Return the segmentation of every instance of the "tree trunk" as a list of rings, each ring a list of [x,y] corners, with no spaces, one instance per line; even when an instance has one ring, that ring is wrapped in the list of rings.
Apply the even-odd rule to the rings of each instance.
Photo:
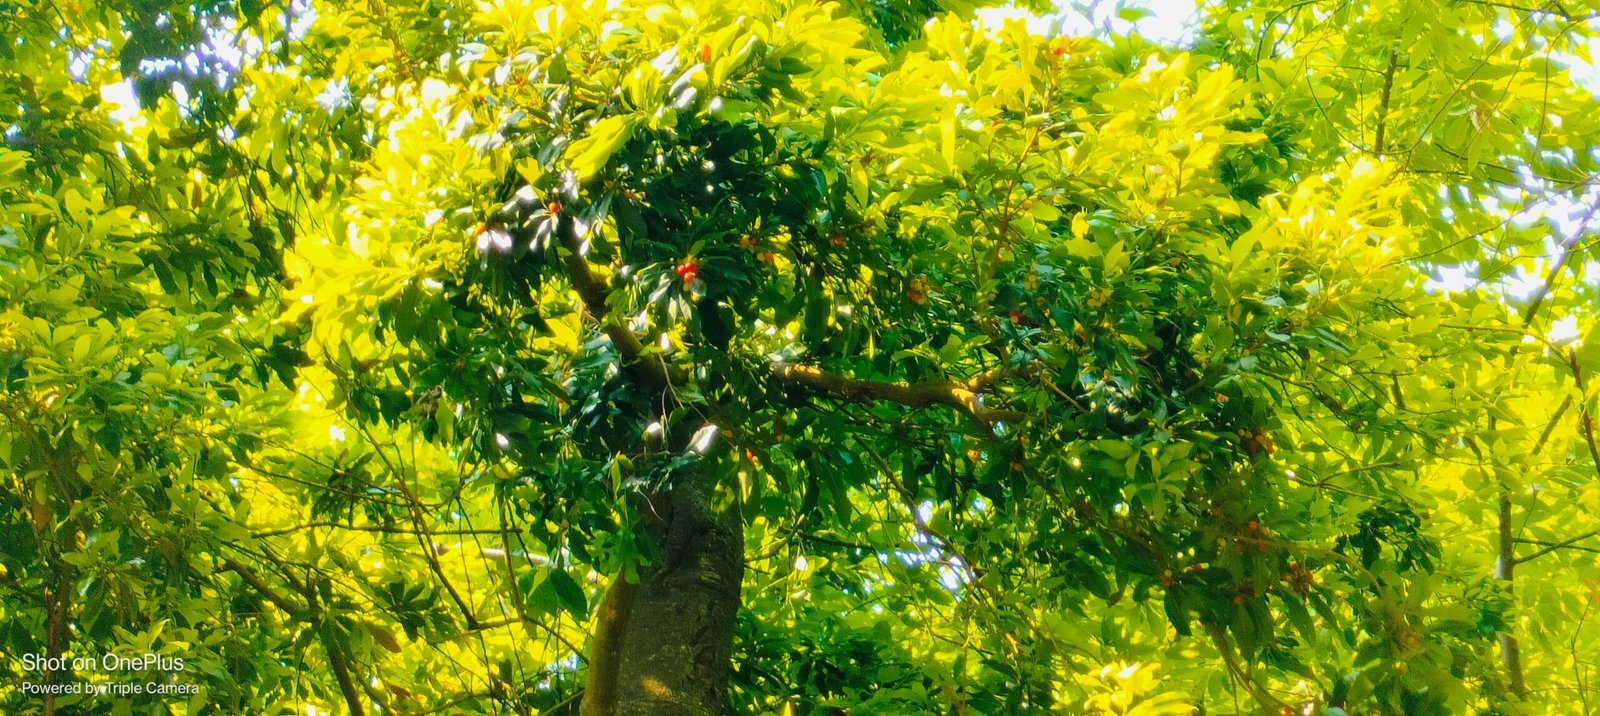
[[[601,604],[590,649],[589,673],[581,711],[582,716],[710,716],[725,712],[734,619],[738,613],[743,569],[743,525],[736,508],[718,505],[710,470],[691,470],[650,504],[659,519],[649,530],[660,552],[660,563],[641,568],[637,584],[618,575]]]
[[[1498,537],[1495,577],[1505,582],[1506,592],[1512,592],[1516,561],[1513,536],[1512,503],[1509,492],[1503,490],[1498,502]],[[1518,640],[1514,634],[1515,623],[1507,624],[1507,631],[1498,636],[1503,666],[1506,672],[1511,690],[1520,697],[1527,694]]]

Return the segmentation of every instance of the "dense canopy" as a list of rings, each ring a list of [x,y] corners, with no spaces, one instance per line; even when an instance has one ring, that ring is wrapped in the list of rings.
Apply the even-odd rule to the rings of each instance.
[[[1599,225],[1600,3],[1590,1],[1235,0],[1201,7],[1187,32],[1151,39],[1149,10],[931,0],[577,0],[9,1],[0,17],[0,712],[24,714],[1329,714],[1585,714],[1600,709]],[[177,687],[131,695],[70,693],[52,685],[145,683]],[[138,674],[103,667],[103,655],[155,659]]]

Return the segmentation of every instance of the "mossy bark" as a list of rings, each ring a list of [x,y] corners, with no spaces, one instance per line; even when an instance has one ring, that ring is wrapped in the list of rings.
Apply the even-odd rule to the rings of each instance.
[[[736,509],[718,505],[712,480],[706,471],[694,471],[650,503],[658,518],[649,528],[660,552],[660,562],[640,569],[637,583],[618,576],[601,604],[590,650],[588,679],[581,712],[585,716],[707,716],[725,712],[734,623],[740,604],[740,587],[744,569],[742,524]]]

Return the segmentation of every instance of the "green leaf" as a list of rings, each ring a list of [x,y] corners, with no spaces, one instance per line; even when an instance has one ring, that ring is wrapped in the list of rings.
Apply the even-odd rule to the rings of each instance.
[[[587,599],[584,590],[569,574],[562,570],[554,569],[550,572],[547,582],[554,590],[563,608],[570,612],[578,619],[584,619],[587,615]]]
[[[574,142],[567,151],[569,168],[574,171],[580,181],[586,182],[593,178],[619,149],[630,139],[637,124],[636,118],[629,116],[611,116],[597,122],[584,137]]]
[[[1179,587],[1175,587],[1167,590],[1163,600],[1163,607],[1168,620],[1171,625],[1180,636],[1187,637],[1192,635],[1189,616],[1184,610],[1181,596],[1178,591]]]

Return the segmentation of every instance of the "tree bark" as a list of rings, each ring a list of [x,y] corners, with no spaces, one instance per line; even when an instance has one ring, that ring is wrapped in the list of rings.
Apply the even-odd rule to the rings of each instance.
[[[1498,539],[1495,578],[1505,581],[1507,593],[1512,591],[1516,561],[1512,517],[1512,502],[1509,492],[1503,490],[1498,502]],[[1514,625],[1508,625],[1508,630],[1498,636],[1503,666],[1507,674],[1511,690],[1519,696],[1525,696],[1527,692],[1523,671],[1519,644],[1514,632]]]
[[[660,552],[660,563],[640,569],[637,583],[616,576],[599,609],[589,655],[589,672],[581,712],[585,716],[709,716],[725,712],[734,623],[740,604],[740,590],[744,568],[743,525],[737,510],[717,503],[711,470],[699,469],[686,473],[648,506],[659,518],[648,528]]]
[[[740,605],[740,591],[744,567],[742,518],[735,506],[718,503],[713,469],[707,461],[676,475],[665,492],[653,495],[643,511],[652,521],[647,529],[659,552],[659,562],[640,569],[637,583],[615,576],[597,614],[588,661],[588,673],[581,710],[582,716],[711,716],[725,711],[733,628]],[[830,374],[811,366],[775,365],[773,376],[853,402],[895,401],[911,408],[950,407],[984,424],[1027,419],[1022,412],[986,407],[981,396],[1006,375],[996,370],[964,382],[943,381],[915,384],[886,383]],[[645,351],[643,341],[611,313],[607,282],[594,273],[572,217],[561,217],[557,229],[567,249],[562,262],[572,288],[620,355],[622,365],[643,388],[659,392],[661,404],[673,404],[673,385],[682,385],[689,377],[656,354]]]

